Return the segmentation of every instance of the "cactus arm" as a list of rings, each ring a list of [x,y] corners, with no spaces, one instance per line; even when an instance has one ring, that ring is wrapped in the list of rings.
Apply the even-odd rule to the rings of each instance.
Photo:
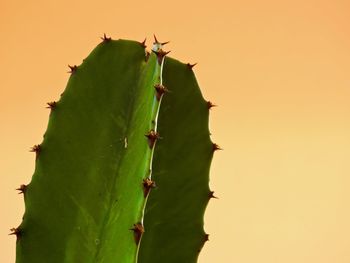
[[[111,262],[134,263],[137,249],[132,228],[133,224],[140,221],[144,199],[142,181],[148,172],[150,151],[145,134],[149,130],[152,119],[156,113],[154,109],[154,85],[158,78],[156,70],[156,57],[152,55],[146,64],[144,48],[138,42],[119,40],[117,41],[104,41],[91,53],[79,67],[72,67],[72,73],[65,91],[51,112],[48,127],[36,159],[36,168],[31,182],[27,187],[25,194],[25,213],[20,229],[17,245],[17,262],[33,263],[50,262]]]
[[[170,91],[164,96],[159,115],[159,131],[162,138],[158,143],[154,153],[153,168],[153,178],[158,186],[150,194],[145,213],[145,233],[142,239],[139,258],[140,263],[184,262],[189,263],[196,262],[200,249],[208,238],[203,229],[203,219],[205,208],[211,196],[208,184],[210,163],[213,155],[213,145],[209,137],[208,122],[208,104],[203,98],[201,94],[193,72],[189,66],[173,59],[166,58],[163,71],[164,84]]]

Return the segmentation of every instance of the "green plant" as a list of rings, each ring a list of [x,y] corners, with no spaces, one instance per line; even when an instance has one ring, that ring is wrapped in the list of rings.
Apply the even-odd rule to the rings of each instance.
[[[66,88],[59,101],[47,103],[51,110],[48,126],[42,143],[30,149],[36,153],[36,168],[30,184],[21,186],[18,190],[25,195],[25,212],[21,226],[12,230],[17,237],[16,263],[92,262],[147,263],[196,262],[200,250],[209,236],[203,231],[203,215],[209,199],[214,196],[208,185],[210,164],[213,154],[219,147],[211,142],[208,127],[209,109],[214,105],[203,99],[190,64],[184,64],[166,56],[163,46],[156,38],[151,53],[146,51],[145,41],[113,40],[104,35],[103,40],[79,66],[70,66],[71,75]]]

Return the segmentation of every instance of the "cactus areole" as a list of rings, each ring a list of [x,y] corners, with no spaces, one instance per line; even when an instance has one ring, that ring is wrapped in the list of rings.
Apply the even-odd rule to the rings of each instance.
[[[46,103],[50,113],[48,126],[42,143],[34,145],[30,150],[36,154],[34,175],[29,185],[21,185],[17,190],[24,195],[25,209],[22,223],[10,231],[17,237],[16,248],[16,263],[93,263],[97,262],[112,263],[188,263],[197,262],[199,252],[208,238],[203,227],[204,212],[210,198],[215,197],[209,187],[209,170],[214,151],[220,148],[210,140],[208,125],[209,109],[214,105],[203,99],[193,71],[194,64],[185,64],[168,57],[163,48],[166,43],[159,42],[156,38],[151,51],[147,51],[145,43],[127,40],[114,40],[104,35],[101,42],[79,66],[69,66],[70,77],[66,88],[59,100]]]

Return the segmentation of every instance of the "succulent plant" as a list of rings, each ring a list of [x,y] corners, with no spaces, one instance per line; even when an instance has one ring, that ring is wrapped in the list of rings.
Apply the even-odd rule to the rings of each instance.
[[[105,35],[101,42],[79,66],[70,66],[70,76],[67,86],[60,99],[46,104],[50,111],[49,123],[42,143],[30,148],[36,155],[36,167],[31,182],[27,185],[22,185],[17,189],[24,195],[25,211],[21,225],[11,231],[17,236],[16,263],[78,263],[101,262],[132,263],[197,262],[198,254],[208,237],[204,230],[203,216],[209,199],[215,197],[209,187],[209,170],[214,151],[220,148],[210,140],[208,125],[209,110],[214,105],[203,98],[195,77],[192,64],[185,64],[169,57],[162,47],[166,44],[155,39],[151,52],[146,51],[145,41],[113,40]]]

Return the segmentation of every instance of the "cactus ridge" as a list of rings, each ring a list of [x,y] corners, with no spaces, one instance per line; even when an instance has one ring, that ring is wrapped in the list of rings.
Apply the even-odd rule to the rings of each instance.
[[[214,151],[220,148],[211,142],[208,126],[210,104],[203,99],[192,69],[195,64],[185,64],[166,56],[171,51],[164,51],[163,46],[169,42],[159,42],[156,36],[151,52],[146,51],[146,41],[114,40],[104,34],[101,42],[80,65],[69,66],[71,74],[66,88],[59,100],[47,103],[50,113],[48,126],[42,143],[33,146],[30,151],[36,154],[36,166],[31,182],[27,185],[21,185],[17,190],[25,196],[25,211],[21,225],[11,230],[17,237],[16,263],[37,263],[104,262],[131,263],[196,262],[198,254],[208,237],[203,228],[203,215],[209,199],[215,197],[209,187],[209,168]]]

